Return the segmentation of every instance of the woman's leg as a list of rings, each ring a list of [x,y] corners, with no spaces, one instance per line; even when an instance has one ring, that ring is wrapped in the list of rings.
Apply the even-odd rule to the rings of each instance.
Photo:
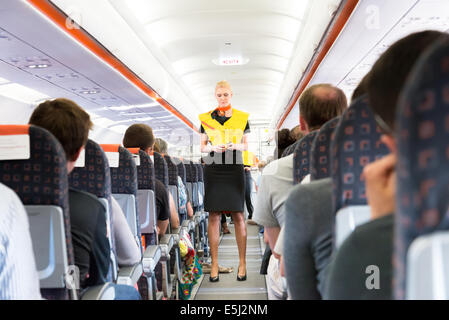
[[[246,269],[246,253],[247,235],[247,231],[243,212],[233,212],[232,214],[235,228],[235,232],[236,240],[238,246],[239,256],[239,261],[238,275],[242,276],[245,275]]]
[[[221,217],[221,212],[209,212],[208,233],[209,242],[211,257],[211,270],[210,277],[212,278],[218,276],[219,271],[218,260],[218,253],[219,237]]]

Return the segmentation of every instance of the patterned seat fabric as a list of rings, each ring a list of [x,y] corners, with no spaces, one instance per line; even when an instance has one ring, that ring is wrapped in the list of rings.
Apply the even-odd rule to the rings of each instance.
[[[198,174],[198,169],[195,164],[191,161],[190,160],[190,165],[192,173],[192,182],[198,182],[198,178],[199,172]]]
[[[335,130],[335,135],[331,145],[331,176],[333,180],[333,193],[334,213],[348,205],[366,205],[365,183],[362,179],[363,168],[368,164],[384,156],[389,153],[388,149],[380,140],[381,132],[376,123],[372,112],[367,103],[365,95],[355,101],[344,113]]]
[[[281,157],[285,157],[293,153],[296,147],[299,143],[300,140],[297,141],[286,148],[283,152],[281,156]]]
[[[293,170],[294,184],[300,183],[309,172],[310,166],[309,162],[310,158],[310,153],[313,141],[318,132],[319,131],[313,131],[298,141],[293,153],[294,154],[293,159]]]
[[[322,179],[326,178],[330,176],[330,147],[336,128],[341,117],[336,117],[326,123],[321,127],[312,144],[311,152],[310,157],[310,165],[311,181],[315,180]]]
[[[64,216],[64,225],[67,251],[68,265],[74,265],[75,263],[72,243],[70,219],[68,201],[68,182],[66,160],[65,153],[62,147],[55,137],[49,132],[42,128],[30,125],[28,130],[30,139],[30,159],[26,160],[12,160],[0,161],[0,181],[15,191],[24,205],[54,205],[62,208]],[[68,290],[64,289],[42,289],[42,295],[47,299],[69,299]],[[3,129],[11,126],[0,126],[0,134],[2,134]]]
[[[154,178],[155,180],[154,166],[150,156],[142,150],[139,150],[140,164],[137,168],[137,172],[138,188],[140,190],[151,190],[155,191]]]
[[[178,187],[178,168],[173,161],[170,156],[166,155],[164,155],[164,160],[165,158],[168,169],[168,184],[171,185]]]
[[[449,216],[448,212],[449,202],[448,192],[449,182],[449,41],[440,41],[422,56],[412,72],[404,89],[397,113],[397,128],[398,146],[396,214],[395,219],[393,268],[394,272],[393,290],[395,299],[405,299],[406,257],[410,245],[417,237],[437,231],[449,229]],[[444,281],[440,278],[441,284],[444,288]]]
[[[189,183],[193,182],[193,175],[191,166],[189,161],[185,160],[182,162],[184,163],[185,171],[185,179],[187,183]]]
[[[173,158],[174,161],[177,165],[178,170],[178,174],[181,178],[183,182],[184,186],[186,183],[186,171],[185,166],[182,160],[178,158]]]
[[[169,186],[168,169],[167,164],[162,155],[156,152],[154,152],[154,162],[155,174],[155,178],[159,180],[167,187]]]
[[[131,153],[126,149],[120,146],[119,149],[119,167],[110,167],[111,177],[111,190],[113,194],[132,194],[136,196],[138,186],[137,177],[137,169]]]
[[[95,142],[89,139],[85,147],[85,167],[75,167],[69,177],[69,184],[72,188],[88,192],[93,194],[100,198],[105,198],[110,200],[111,194],[111,179],[109,166],[107,158],[102,148]]]

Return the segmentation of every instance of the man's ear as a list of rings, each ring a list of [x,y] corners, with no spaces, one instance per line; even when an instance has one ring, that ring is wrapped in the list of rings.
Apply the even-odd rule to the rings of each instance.
[[[397,148],[396,141],[393,136],[385,134],[384,133],[381,137],[381,140],[388,148],[393,154],[397,154]]]

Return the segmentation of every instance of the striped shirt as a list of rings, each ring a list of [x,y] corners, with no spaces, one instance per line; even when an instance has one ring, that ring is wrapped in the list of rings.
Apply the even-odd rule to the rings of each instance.
[[[41,299],[39,284],[39,279],[34,256],[29,228],[28,217],[20,200],[15,193],[4,185],[0,183],[0,285],[0,300],[22,300]]]

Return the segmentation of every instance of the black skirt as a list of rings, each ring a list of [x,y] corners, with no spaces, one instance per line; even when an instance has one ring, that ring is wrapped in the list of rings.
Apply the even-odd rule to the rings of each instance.
[[[205,198],[204,203],[205,211],[210,212],[220,212],[224,211],[243,212],[244,208],[245,194],[245,181],[244,168],[242,164],[209,164],[205,166],[204,175]]]

